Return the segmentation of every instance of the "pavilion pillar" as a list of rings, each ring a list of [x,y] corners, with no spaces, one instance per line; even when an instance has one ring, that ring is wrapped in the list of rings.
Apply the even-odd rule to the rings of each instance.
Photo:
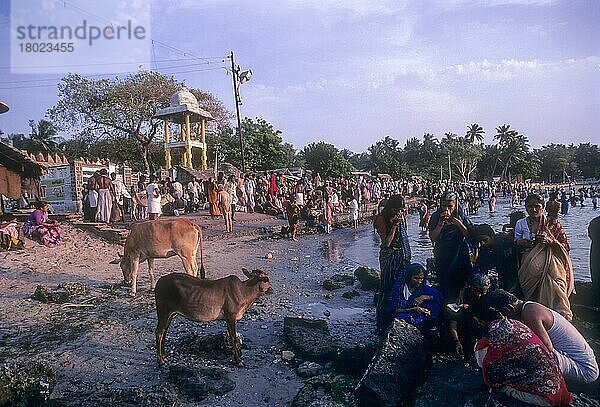
[[[191,141],[191,132],[190,115],[186,113],[185,118],[185,122],[187,138],[187,143],[186,147],[187,155],[187,165],[188,169],[193,167],[192,160],[192,147],[190,143]]]
[[[169,169],[172,167],[171,160],[171,151],[170,147],[168,147],[170,140],[169,128],[167,119],[165,119],[164,122],[165,144],[166,142],[165,150],[165,154],[166,168]]]
[[[187,152],[184,148],[181,159],[181,165],[184,167],[186,167],[187,162],[187,158],[186,156]],[[181,141],[186,141],[185,127],[183,123],[180,126],[181,137]]]
[[[207,168],[207,149],[205,137],[205,125],[206,121],[203,117],[201,120],[201,141],[203,145],[202,152],[202,170],[206,170]]]

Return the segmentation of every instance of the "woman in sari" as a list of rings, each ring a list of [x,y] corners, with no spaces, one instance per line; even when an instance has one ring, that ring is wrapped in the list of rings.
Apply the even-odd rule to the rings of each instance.
[[[478,364],[482,369],[484,383],[492,389],[529,404],[541,406],[565,406],[570,404],[573,398],[566,385],[557,361],[534,332],[521,322],[501,317],[497,318],[497,313],[493,312],[495,316],[488,327],[488,336],[479,340],[475,348],[475,356]]]
[[[62,243],[61,234],[59,223],[55,220],[49,220],[48,216],[49,204],[43,201],[39,201],[35,203],[36,210],[30,214],[23,226],[22,229],[25,236],[33,240],[37,240],[46,246],[52,247],[61,243]]]
[[[472,224],[456,201],[458,197],[456,193],[448,191],[442,195],[439,208],[431,215],[428,226],[429,236],[434,244],[434,253],[436,274],[442,295],[449,302],[456,302],[465,286],[472,269],[469,255],[470,251],[467,240]]]
[[[213,219],[216,217],[221,216],[221,212],[219,208],[219,200],[218,195],[217,184],[214,178],[210,176],[208,187],[208,196],[209,208],[210,214]]]
[[[518,273],[520,285],[526,300],[538,302],[554,310],[570,321],[573,315],[570,307],[569,298],[574,286],[573,270],[569,252],[570,248],[567,237],[558,218],[553,217],[548,220],[544,215],[544,208],[542,198],[536,194],[531,194],[526,197],[525,204],[528,216],[518,221],[515,226],[515,243],[525,249],[521,261],[521,266]]]
[[[405,280],[405,267],[409,264],[411,259],[411,252],[406,227],[405,216],[405,203],[404,198],[400,195],[393,195],[388,200],[382,212],[375,220],[375,225],[381,240],[379,256],[380,268],[380,280],[378,292],[377,311],[377,321],[379,330],[384,330],[391,320],[385,309],[394,282],[399,279]]]
[[[397,280],[393,286],[386,307],[386,311],[397,319],[401,319],[412,325],[416,326],[425,336],[429,336],[430,333],[437,328],[439,312],[443,302],[443,298],[440,292],[429,286],[426,281],[426,269],[420,264],[414,263],[406,266],[406,278]]]

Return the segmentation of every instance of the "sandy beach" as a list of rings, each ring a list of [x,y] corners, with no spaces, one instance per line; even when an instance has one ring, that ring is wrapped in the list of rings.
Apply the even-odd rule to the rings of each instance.
[[[122,250],[121,246],[103,241],[88,232],[65,224],[63,229],[64,245],[49,249],[28,240],[26,251],[4,253],[0,262],[0,309],[0,358],[6,361],[41,359],[51,362],[56,369],[57,384],[51,397],[64,405],[114,405],[127,399],[121,389],[136,389],[136,401],[147,400],[149,405],[170,405],[176,398],[181,406],[188,402],[172,395],[168,392],[169,367],[160,369],[156,365],[155,340],[156,317],[153,293],[149,292],[149,279],[145,263],[140,270],[137,298],[130,298],[127,288],[120,286],[122,275],[119,265],[109,264]],[[322,252],[325,235],[302,236],[299,243],[258,232],[266,225],[272,228],[285,221],[264,219],[241,213],[237,234],[223,238],[221,220],[201,219],[207,239],[204,243],[204,261],[208,278],[215,279],[234,274],[245,280],[240,269],[261,269],[269,273],[274,290],[274,294],[260,298],[237,326],[244,339],[243,355],[246,367],[235,366],[228,350],[190,356],[178,341],[209,335],[221,335],[225,330],[225,322],[193,323],[181,317],[176,317],[168,332],[166,346],[168,366],[198,366],[220,369],[235,385],[235,389],[220,396],[212,394],[201,401],[202,405],[232,406],[237,405],[289,405],[303,382],[295,373],[296,361],[281,361],[282,351],[289,350],[283,338],[283,317],[288,316],[311,316],[311,308],[319,311],[314,317],[329,319],[323,313],[332,315],[328,325],[334,336],[349,341],[357,341],[374,334],[374,313],[371,307],[372,293],[361,291],[361,295],[350,300],[341,297],[342,291],[330,292],[321,288],[322,280],[336,273],[352,274],[356,266],[342,262],[330,263]],[[30,298],[39,283],[54,289],[59,283],[80,282],[87,286],[87,292],[73,300],[74,305],[46,304]],[[157,260],[158,275],[182,271],[181,260],[174,258]],[[366,312],[353,314],[351,330],[345,320],[335,320],[335,309],[364,308]]]

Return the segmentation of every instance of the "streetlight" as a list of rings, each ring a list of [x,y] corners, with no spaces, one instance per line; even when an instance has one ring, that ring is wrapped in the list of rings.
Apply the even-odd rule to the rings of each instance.
[[[239,139],[241,158],[241,167],[243,173],[245,173],[245,167],[244,150],[241,126],[240,107],[242,103],[239,91],[240,84],[247,82],[251,78],[252,74],[252,70],[247,70],[240,72],[240,68],[239,65],[236,65],[234,59],[234,53],[232,50],[230,56],[232,67],[232,78],[234,95],[236,112],[237,122],[237,130]]]
[[[218,169],[219,151],[221,147],[220,144],[216,144],[214,145],[215,153],[215,159],[214,170],[214,174],[215,180],[217,177]]]

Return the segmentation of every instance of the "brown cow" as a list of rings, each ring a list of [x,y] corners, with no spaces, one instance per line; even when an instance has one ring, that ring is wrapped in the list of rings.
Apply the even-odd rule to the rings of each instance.
[[[134,223],[126,240],[123,257],[110,263],[120,263],[124,279],[124,284],[131,285],[131,295],[135,297],[139,264],[147,260],[148,264],[152,290],[155,286],[154,265],[154,258],[166,258],[178,255],[182,260],[185,272],[194,277],[198,276],[198,266],[196,260],[197,251],[200,246],[200,277],[205,279],[205,270],[203,264],[202,242],[203,240],[201,227],[188,219],[177,218],[173,219],[159,219],[151,221],[144,221]]]
[[[232,275],[216,280],[200,280],[181,273],[172,273],[162,277],[158,280],[155,291],[158,322],[156,332],[157,361],[160,366],[165,365],[164,339],[172,318],[177,314],[181,315],[192,321],[205,322],[221,319],[226,321],[229,337],[232,341],[234,359],[236,363],[242,364],[240,345],[236,335],[235,323],[242,318],[245,312],[259,296],[271,290],[271,286],[267,273],[257,270],[248,273],[247,269],[242,269],[248,280],[242,281],[236,276]]]

